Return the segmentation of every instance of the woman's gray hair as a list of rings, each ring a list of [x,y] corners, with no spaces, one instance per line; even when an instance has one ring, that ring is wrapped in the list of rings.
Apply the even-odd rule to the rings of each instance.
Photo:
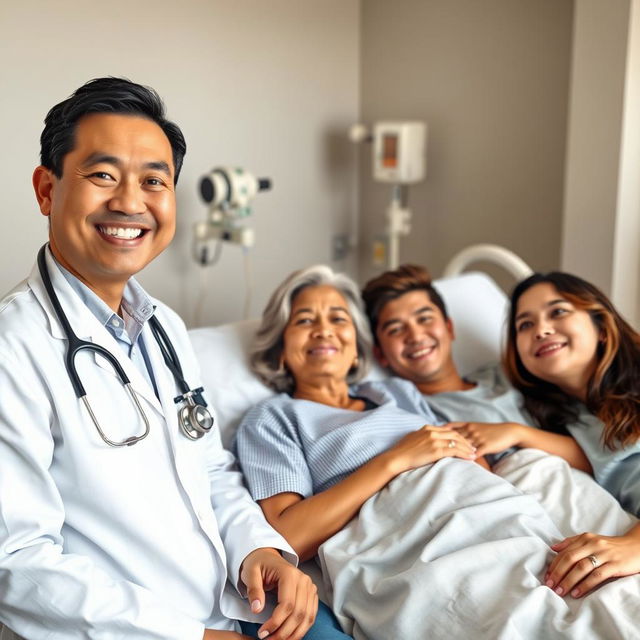
[[[316,265],[292,273],[275,290],[265,308],[250,354],[250,368],[263,382],[276,391],[292,393],[295,387],[295,380],[282,362],[282,353],[284,345],[284,332],[290,317],[292,303],[297,294],[307,287],[325,285],[335,288],[346,300],[349,312],[356,330],[357,364],[348,372],[347,383],[354,383],[362,379],[370,368],[372,357],[372,340],[368,322],[364,314],[359,289],[353,280],[344,274],[336,273],[327,265]]]

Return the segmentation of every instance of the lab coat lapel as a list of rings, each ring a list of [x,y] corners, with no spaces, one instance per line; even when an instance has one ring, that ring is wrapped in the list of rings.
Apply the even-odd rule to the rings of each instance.
[[[52,283],[67,318],[73,330],[79,338],[92,342],[103,347],[113,354],[123,368],[135,392],[150,404],[155,411],[162,415],[163,409],[153,390],[145,378],[132,361],[122,351],[113,337],[84,304],[70,285],[47,250],[46,261]],[[30,286],[48,318],[51,335],[57,339],[66,339],[66,336],[51,304],[36,264],[28,280]],[[98,354],[91,354],[97,365],[113,376],[117,375],[110,363]]]

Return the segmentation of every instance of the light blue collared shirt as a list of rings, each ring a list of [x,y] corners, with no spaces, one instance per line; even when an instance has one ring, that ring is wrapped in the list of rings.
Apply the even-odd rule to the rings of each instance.
[[[67,281],[90,311],[114,338],[121,349],[132,361],[137,368],[143,375],[158,397],[158,392],[146,347],[141,334],[145,324],[154,313],[154,306],[146,292],[132,276],[125,286],[121,306],[123,317],[114,312],[99,296],[56,261]]]

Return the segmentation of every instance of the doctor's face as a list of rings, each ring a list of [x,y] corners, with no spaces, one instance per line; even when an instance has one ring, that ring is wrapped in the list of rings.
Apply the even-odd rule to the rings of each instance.
[[[105,286],[124,284],[130,276],[141,270],[169,244],[175,232],[175,204],[173,156],[169,141],[160,127],[153,121],[137,116],[99,113],[83,117],[76,126],[73,149],[64,157],[62,177],[58,178],[42,166],[35,170],[33,180],[41,212],[50,219],[49,239],[52,252],[60,263],[83,282],[98,292]]]

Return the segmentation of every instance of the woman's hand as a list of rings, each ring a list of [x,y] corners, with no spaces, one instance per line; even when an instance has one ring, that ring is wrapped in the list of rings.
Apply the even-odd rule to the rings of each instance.
[[[390,460],[393,468],[394,475],[434,462],[445,457],[457,457],[474,461],[477,457],[477,452],[467,438],[455,429],[425,425],[420,429],[406,435],[386,453]]]
[[[535,448],[563,458],[573,467],[592,474],[592,467],[584,452],[572,437],[548,432],[532,427],[516,423],[488,423],[466,422],[453,422],[446,425],[457,430],[475,446],[477,455],[482,456],[492,453],[498,453],[514,446],[525,448]]]
[[[259,629],[259,637],[267,636],[276,640],[301,640],[315,620],[318,606],[317,589],[309,577],[281,557],[280,552],[270,548],[260,548],[251,552],[243,561],[240,572],[240,578],[247,588],[247,595],[253,612],[261,612],[265,603],[265,591],[277,589],[277,604],[271,616]]]
[[[562,596],[569,593],[576,598],[584,595],[607,580],[640,573],[640,524],[636,526],[623,536],[604,536],[591,533],[585,533],[568,538],[550,547],[559,553],[550,564],[544,579],[546,585]]]
[[[527,428],[517,423],[489,423],[467,422],[452,422],[447,425],[448,427],[456,430],[468,440],[472,445],[476,447],[476,455],[481,456],[493,453],[498,453],[513,446],[520,446],[523,436],[523,430]]]
[[[246,636],[236,632],[230,631],[221,631],[206,629],[204,633],[203,640],[251,640],[250,636]]]

